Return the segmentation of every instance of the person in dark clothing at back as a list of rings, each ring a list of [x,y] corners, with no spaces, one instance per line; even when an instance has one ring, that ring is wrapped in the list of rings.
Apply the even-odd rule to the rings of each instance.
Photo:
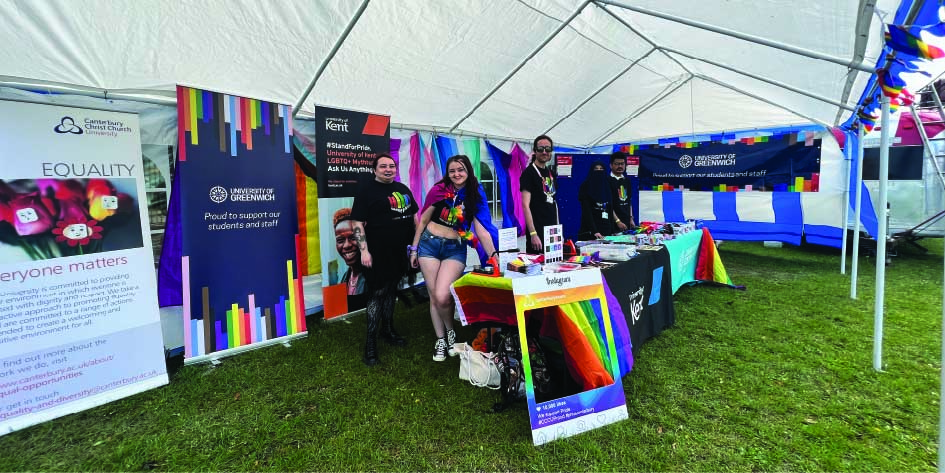
[[[553,143],[550,137],[541,134],[533,141],[533,152],[532,159],[520,178],[520,188],[526,227],[526,251],[530,254],[541,254],[543,250],[544,227],[548,226],[557,225],[559,221],[557,202],[555,198],[556,191],[557,177],[550,164],[553,156]]]
[[[610,185],[612,209],[613,213],[613,222],[616,226],[617,231],[622,232],[636,227],[633,217],[632,203],[630,197],[630,184],[625,175],[627,160],[627,154],[623,152],[617,151],[612,154],[610,160],[611,173],[608,180]]]
[[[579,189],[578,197],[581,207],[581,224],[577,238],[584,241],[598,239],[614,233],[614,227],[612,219],[611,200],[612,200],[610,187],[608,181],[608,176],[603,163],[598,161],[592,164],[591,170]]]

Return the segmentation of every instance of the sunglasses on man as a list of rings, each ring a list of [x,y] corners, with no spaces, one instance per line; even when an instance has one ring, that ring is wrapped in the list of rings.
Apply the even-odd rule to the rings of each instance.
[[[539,146],[534,149],[536,153],[537,152],[545,152],[549,153],[553,151],[553,147],[550,146],[544,147]]]

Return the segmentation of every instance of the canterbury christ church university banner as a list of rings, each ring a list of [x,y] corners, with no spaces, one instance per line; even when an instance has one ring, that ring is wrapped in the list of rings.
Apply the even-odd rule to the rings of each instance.
[[[389,116],[323,107],[316,107],[316,131],[315,138],[318,175],[318,201],[322,271],[324,314],[326,319],[340,316],[365,307],[367,282],[361,269],[360,250],[354,238],[354,228],[350,216],[354,198],[361,182],[366,179],[374,179],[372,164],[376,154],[390,152]]]
[[[0,101],[0,226],[0,435],[168,383],[159,318],[137,115],[114,112],[18,102]]]

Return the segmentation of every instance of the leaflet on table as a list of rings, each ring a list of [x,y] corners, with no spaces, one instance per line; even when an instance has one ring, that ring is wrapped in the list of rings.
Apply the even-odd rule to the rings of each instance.
[[[561,224],[544,227],[544,263],[551,263],[561,261],[563,258],[563,227]]]
[[[536,389],[529,351],[528,334],[525,330],[519,330],[530,421],[534,445],[539,445],[617,422],[628,417],[624,392],[620,377],[613,332],[605,298],[600,269],[590,268],[585,270],[512,279],[518,327],[526,327],[526,312],[541,310],[544,317],[557,317],[554,321],[561,334],[566,327],[571,341],[581,338],[581,343],[563,345],[567,355],[580,362],[581,370],[597,370],[597,381],[592,389],[540,403],[536,401]],[[602,382],[600,375],[610,380]]]
[[[518,247],[517,234],[517,228],[504,228],[499,230],[499,234],[498,251],[502,252],[516,249]]]
[[[0,222],[0,435],[168,383],[167,382],[148,216],[138,117],[132,114],[0,100],[0,200],[10,209],[10,218]]]

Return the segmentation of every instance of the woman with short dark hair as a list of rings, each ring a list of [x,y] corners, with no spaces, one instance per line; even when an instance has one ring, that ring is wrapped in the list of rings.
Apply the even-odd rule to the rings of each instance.
[[[377,155],[373,163],[375,178],[362,184],[354,201],[351,214],[354,224],[355,237],[358,242],[361,254],[361,262],[367,276],[368,291],[367,316],[367,330],[364,359],[365,364],[372,366],[379,362],[377,351],[377,338],[378,332],[387,343],[402,347],[407,341],[394,330],[392,319],[397,292],[403,278],[409,270],[408,246],[413,238],[415,225],[414,216],[417,212],[418,206],[409,189],[401,183],[393,181],[397,174],[396,163],[390,155],[383,153]]]

